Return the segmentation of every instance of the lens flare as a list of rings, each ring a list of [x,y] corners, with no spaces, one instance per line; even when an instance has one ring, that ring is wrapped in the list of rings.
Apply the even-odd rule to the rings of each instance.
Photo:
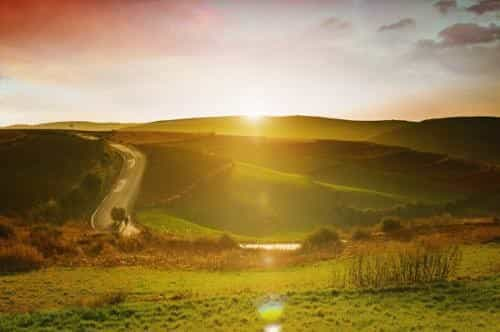
[[[279,320],[283,314],[284,310],[284,306],[282,302],[280,301],[273,300],[267,302],[263,304],[258,308],[258,312],[261,318],[268,322],[275,322]]]
[[[281,325],[275,324],[271,324],[273,325],[269,325],[264,328],[264,332],[281,332],[282,330]]]

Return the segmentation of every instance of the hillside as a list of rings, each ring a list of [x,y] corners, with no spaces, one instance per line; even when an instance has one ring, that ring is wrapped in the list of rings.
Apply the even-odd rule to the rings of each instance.
[[[136,145],[147,155],[149,160],[139,201],[139,220],[149,225],[168,225],[179,220],[244,235],[263,236],[283,232],[302,232],[323,224],[339,224],[348,225],[377,223],[383,215],[421,216],[435,213],[437,204],[442,211],[447,212],[446,206],[453,207],[453,211],[465,211],[467,199],[474,197],[474,213],[481,214],[482,208],[477,203],[479,195],[497,195],[500,185],[500,171],[497,167],[440,154],[420,152],[401,147],[387,146],[365,142],[288,140],[257,137],[181,134],[162,132],[128,132],[120,131],[113,134],[112,139]],[[457,205],[449,205],[455,202],[464,202]]]
[[[278,233],[303,232],[309,231],[319,225],[332,223],[332,212],[335,205],[348,205],[367,208],[386,208],[398,204],[396,199],[375,192],[363,191],[353,188],[330,185],[323,183],[317,183],[304,176],[279,172],[273,170],[242,163],[235,163],[232,167],[208,180],[190,193],[183,195],[169,203],[164,205],[164,218],[169,219],[173,216],[215,229],[224,230],[238,234],[253,236],[270,236]]]
[[[80,121],[76,121],[74,122],[57,122],[40,124],[30,125],[20,124],[6,127],[3,129],[13,129],[24,130],[28,129],[49,130],[64,130],[87,131],[106,131],[115,130],[135,125],[131,123],[103,123]]]
[[[206,136],[166,144],[230,160],[252,164],[287,173],[296,173],[329,183],[404,196],[412,200],[426,202],[437,202],[450,201],[480,192],[486,193],[500,188],[500,173],[498,169],[488,165],[456,158],[450,158],[441,154],[420,152],[405,148],[362,142],[330,141],[298,141],[245,137],[215,136]]]
[[[126,128],[127,131],[158,131],[204,133],[214,133],[222,135],[249,136],[262,136],[279,138],[302,139],[331,139],[361,141],[369,138],[400,127],[408,123],[403,121],[353,121],[318,117],[298,116],[276,117],[264,117],[252,120],[246,117],[222,117],[187,119],[155,122]]]
[[[369,140],[382,144],[394,145],[407,147],[418,150],[447,154],[473,160],[483,160],[498,163],[500,162],[500,118],[488,117],[475,117],[471,118],[461,117],[456,118],[451,118],[427,120],[419,123],[410,123],[406,125],[378,135]]]
[[[17,215],[33,220],[39,220],[51,222],[59,222],[68,219],[79,218],[86,215],[92,210],[109,187],[121,163],[121,159],[101,140],[88,140],[72,135],[61,133],[42,131],[10,131],[0,131],[0,152],[3,161],[2,170],[0,174],[0,214]]]

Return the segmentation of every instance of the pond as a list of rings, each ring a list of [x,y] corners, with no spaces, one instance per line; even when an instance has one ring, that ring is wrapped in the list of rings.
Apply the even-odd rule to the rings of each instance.
[[[272,251],[270,250],[283,251],[294,251],[299,249],[303,246],[299,243],[246,243],[242,243],[238,245],[243,249],[254,250],[267,250]]]

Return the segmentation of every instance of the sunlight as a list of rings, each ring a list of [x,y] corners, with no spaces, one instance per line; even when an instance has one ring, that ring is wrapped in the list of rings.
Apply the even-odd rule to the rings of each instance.
[[[264,115],[260,113],[256,112],[252,113],[249,113],[245,114],[245,116],[250,122],[254,122],[255,123],[260,121]]]

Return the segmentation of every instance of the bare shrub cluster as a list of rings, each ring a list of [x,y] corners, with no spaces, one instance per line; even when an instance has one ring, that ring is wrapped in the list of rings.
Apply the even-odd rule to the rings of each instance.
[[[78,303],[78,306],[92,308],[99,308],[107,306],[112,306],[120,304],[125,302],[128,296],[127,292],[120,291],[118,292],[114,292],[106,293],[96,296],[81,299]]]
[[[401,247],[395,250],[384,253],[373,255],[361,255],[355,256],[348,266],[344,277],[346,285],[364,288],[381,288],[395,286],[409,286],[424,283],[446,280],[454,275],[460,262],[462,255],[458,246],[437,247],[426,245],[412,245],[414,246]]]
[[[41,267],[44,261],[43,257],[37,249],[32,247],[21,244],[16,244],[16,245],[0,247],[0,273],[13,272],[22,272],[29,271],[37,269]]]

